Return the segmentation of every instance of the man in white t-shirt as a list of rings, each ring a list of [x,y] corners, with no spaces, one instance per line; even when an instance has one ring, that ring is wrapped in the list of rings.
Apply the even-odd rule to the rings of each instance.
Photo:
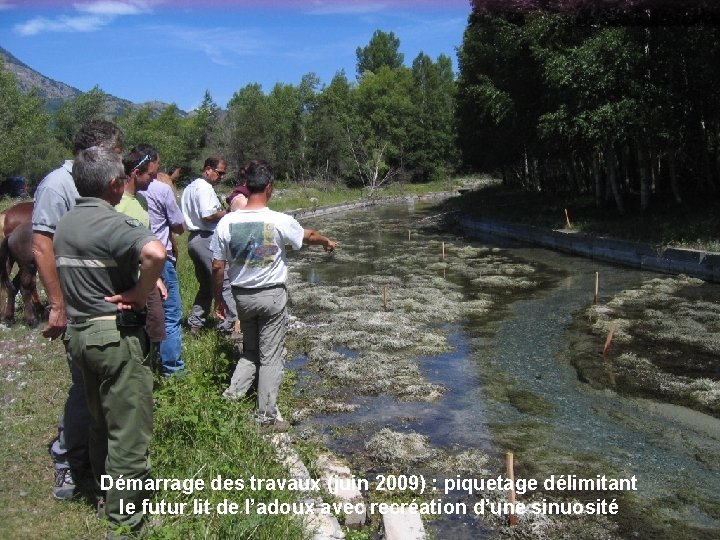
[[[247,185],[250,195],[245,208],[227,214],[218,224],[211,244],[212,254],[213,291],[216,305],[216,314],[220,319],[225,317],[227,307],[223,299],[223,284],[226,262],[230,264],[227,271],[243,333],[243,353],[239,359],[229,387],[223,395],[236,400],[244,395],[258,376],[257,399],[259,424],[275,431],[287,431],[288,423],[278,418],[276,403],[284,366],[283,352],[287,325],[286,303],[287,299],[286,283],[287,279],[286,244],[298,250],[305,244],[322,245],[327,252],[333,252],[337,243],[311,229],[304,229],[292,216],[271,210],[266,206],[273,192],[273,172],[264,161],[255,160],[246,167]]]
[[[185,217],[185,228],[189,231],[188,252],[194,266],[199,287],[187,320],[191,335],[196,335],[204,326],[210,311],[212,300],[212,254],[210,250],[210,242],[218,222],[226,213],[213,187],[220,183],[226,172],[226,162],[222,157],[214,156],[206,159],[202,175],[184,189],[181,199],[181,209]],[[230,310],[230,316],[220,326],[223,331],[232,332],[234,310]],[[228,284],[225,293],[227,302],[233,302]]]

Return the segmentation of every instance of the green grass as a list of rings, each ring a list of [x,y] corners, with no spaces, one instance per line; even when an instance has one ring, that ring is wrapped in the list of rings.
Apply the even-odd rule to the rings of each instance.
[[[269,204],[270,208],[279,211],[285,211],[301,209],[310,209],[316,207],[328,206],[367,199],[370,195],[367,191],[358,187],[352,188],[341,185],[334,185],[311,182],[303,186],[294,182],[276,181],[273,194]],[[464,179],[445,179],[422,184],[396,183],[381,187],[371,196],[376,197],[390,197],[406,195],[419,195],[443,191],[451,191],[463,185]],[[228,186],[221,186],[218,190],[223,199],[232,189]]]
[[[36,331],[27,330],[24,326],[19,325],[11,329],[0,328],[1,355],[0,362],[0,423],[0,529],[4,538],[60,540],[101,538],[105,527],[94,517],[91,505],[85,501],[57,502],[52,497],[53,469],[47,448],[55,435],[58,416],[65,400],[69,377],[62,344],[58,341],[48,342]]]
[[[193,499],[209,499],[211,508],[225,499],[240,503],[247,497],[266,502],[276,499],[290,503],[297,495],[287,491],[251,490],[238,491],[210,490],[210,481],[217,477],[248,480],[251,475],[260,478],[287,478],[287,471],[278,462],[268,436],[260,433],[252,418],[253,403],[229,403],[220,396],[229,378],[234,356],[231,345],[211,330],[194,339],[185,339],[183,355],[190,373],[184,378],[156,379],[154,432],[151,447],[151,459],[154,478],[203,478],[208,487],[201,492],[191,495],[168,491],[155,493],[155,501],[186,502],[191,509]],[[95,517],[93,505],[87,501],[57,502],[52,499],[52,466],[46,447],[54,438],[58,415],[64,403],[69,380],[63,347],[59,341],[48,342],[36,331],[18,325],[1,329],[0,384],[2,433],[0,437],[0,526],[3,538],[61,540],[101,538],[107,526]],[[150,537],[155,539],[208,538],[299,539],[305,537],[300,522],[292,517],[191,515],[165,516]],[[185,242],[181,239],[180,271],[184,304],[191,303],[195,293],[195,281]],[[282,405],[287,411],[291,385],[285,383],[281,393]]]

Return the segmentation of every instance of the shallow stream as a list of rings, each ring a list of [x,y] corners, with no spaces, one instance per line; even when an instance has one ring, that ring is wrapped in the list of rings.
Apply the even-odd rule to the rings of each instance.
[[[298,431],[318,434],[324,444],[348,458],[354,469],[371,480],[380,471],[419,473],[432,477],[490,477],[504,474],[503,454],[514,452],[516,477],[546,479],[552,475],[574,474],[580,477],[637,478],[637,492],[537,492],[526,501],[570,499],[584,501],[617,498],[620,508],[616,516],[528,516],[516,527],[505,526],[505,520],[452,514],[425,521],[438,539],[522,537],[541,538],[720,538],[720,419],[703,412],[627,392],[608,384],[591,384],[583,373],[593,369],[615,381],[614,369],[601,354],[606,337],[590,333],[596,271],[600,280],[599,306],[626,290],[637,289],[660,276],[521,245],[456,237],[437,226],[433,207],[410,204],[371,209],[302,222],[340,241],[340,250],[332,256],[315,249],[292,255],[291,314],[296,318],[290,342],[298,357],[290,366],[299,373],[299,400],[308,407],[298,415]],[[380,434],[418,435],[422,445],[406,455],[383,447]],[[693,289],[693,296],[708,304],[720,301],[720,286],[704,284]],[[476,502],[485,493],[471,497],[455,491],[444,496],[446,500]],[[652,357],[652,339],[642,345]]]

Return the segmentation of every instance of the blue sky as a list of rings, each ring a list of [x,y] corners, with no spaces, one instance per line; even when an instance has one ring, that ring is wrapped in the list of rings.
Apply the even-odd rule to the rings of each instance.
[[[198,105],[207,88],[218,105],[224,107],[235,91],[250,83],[260,83],[266,93],[278,82],[297,85],[304,74],[315,71],[323,84],[328,84],[336,72],[343,69],[351,80],[355,79],[356,47],[367,45],[375,29],[396,33],[407,66],[421,51],[435,59],[440,53],[450,56],[457,71],[456,48],[460,46],[470,10],[469,0],[239,0],[203,0],[199,2],[184,0],[0,0],[0,45],[30,67],[49,77],[86,91],[97,85],[106,92],[137,103],[154,100],[176,103],[181,109],[188,110]]]

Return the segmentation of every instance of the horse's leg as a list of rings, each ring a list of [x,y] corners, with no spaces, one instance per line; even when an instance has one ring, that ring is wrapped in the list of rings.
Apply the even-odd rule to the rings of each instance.
[[[4,238],[0,243],[0,288],[7,298],[4,299],[5,309],[1,316],[2,322],[12,322],[14,319],[14,300],[13,287],[10,279],[10,275],[14,260],[10,253],[8,238]]]
[[[22,294],[24,307],[24,315],[26,323],[29,327],[33,328],[37,326],[37,320],[34,308],[33,295],[35,291],[35,269],[31,266],[25,265],[20,268],[18,274],[20,277],[20,289]]]
[[[15,322],[15,318],[16,296],[20,288],[20,272],[19,270],[15,277],[11,280],[9,280],[4,283],[7,291],[7,300],[5,312],[3,315],[3,321],[12,324]]]
[[[46,305],[41,299],[37,289],[37,269],[34,263],[31,272],[31,278],[32,278],[30,287],[31,291],[31,299],[36,315],[41,318],[45,317],[47,309],[46,310]]]

